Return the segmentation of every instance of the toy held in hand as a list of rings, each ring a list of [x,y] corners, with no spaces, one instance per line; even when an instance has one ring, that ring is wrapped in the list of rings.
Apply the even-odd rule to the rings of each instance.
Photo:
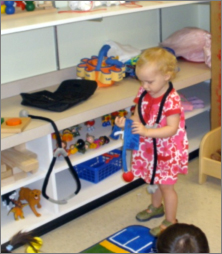
[[[124,181],[128,182],[132,182],[134,178],[134,176],[132,172],[133,171],[128,171],[130,172],[124,172],[122,175],[122,176],[124,180]]]
[[[132,125],[133,121],[130,119],[126,119],[125,122],[124,133],[121,129],[121,128],[115,125],[111,134],[110,137],[114,139],[118,139],[118,137],[117,136],[121,134],[123,135],[124,144],[123,145],[122,155],[123,167],[124,172],[123,174],[123,178],[126,182],[130,182],[133,181],[134,177],[133,173],[132,172],[127,170],[126,155],[126,151],[127,149],[134,150],[138,150],[139,148],[139,134],[132,134]]]

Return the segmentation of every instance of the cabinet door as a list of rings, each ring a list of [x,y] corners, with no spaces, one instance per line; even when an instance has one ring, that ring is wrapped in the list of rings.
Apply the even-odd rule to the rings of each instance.
[[[53,27],[47,28],[34,30],[6,35],[1,36],[1,75],[1,83],[5,83],[41,74],[57,70],[56,67],[55,47]]]

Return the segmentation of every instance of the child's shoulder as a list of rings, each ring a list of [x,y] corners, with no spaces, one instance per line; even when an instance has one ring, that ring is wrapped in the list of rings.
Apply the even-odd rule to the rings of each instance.
[[[173,88],[173,89],[169,95],[168,98],[172,100],[172,99],[177,101],[181,101],[180,95],[179,95],[177,91]]]

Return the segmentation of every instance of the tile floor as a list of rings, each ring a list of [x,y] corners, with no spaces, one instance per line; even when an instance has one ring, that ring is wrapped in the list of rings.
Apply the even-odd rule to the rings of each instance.
[[[149,227],[157,226],[162,220],[162,218],[156,219],[143,223],[138,222],[135,218],[137,212],[147,207],[150,201],[150,197],[146,190],[146,185],[142,185],[136,189],[88,213],[64,225],[49,233],[42,236],[44,242],[42,251],[46,253],[77,253],[89,247],[108,236],[130,225],[136,225],[140,224]],[[193,224],[201,228],[207,236],[209,242],[211,253],[221,253],[221,180],[210,177],[209,176],[206,183],[202,185],[198,185],[198,159],[193,159],[189,165],[189,174],[185,176],[180,176],[176,189],[179,197],[178,221]],[[25,247],[21,247],[13,252],[17,253],[24,253]]]

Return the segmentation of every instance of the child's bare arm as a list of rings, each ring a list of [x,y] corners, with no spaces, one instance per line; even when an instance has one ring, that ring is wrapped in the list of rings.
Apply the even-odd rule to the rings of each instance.
[[[180,117],[179,114],[173,114],[175,115],[168,116],[167,119],[167,125],[164,127],[153,129],[147,129],[142,123],[138,122],[134,122],[132,126],[132,133],[135,134],[139,134],[143,136],[155,138],[166,138],[175,135],[178,129]]]

